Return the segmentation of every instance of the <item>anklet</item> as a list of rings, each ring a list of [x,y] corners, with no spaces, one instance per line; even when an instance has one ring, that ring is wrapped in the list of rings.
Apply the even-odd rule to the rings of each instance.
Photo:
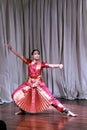
[[[69,110],[65,108],[64,111],[64,113],[68,114]]]

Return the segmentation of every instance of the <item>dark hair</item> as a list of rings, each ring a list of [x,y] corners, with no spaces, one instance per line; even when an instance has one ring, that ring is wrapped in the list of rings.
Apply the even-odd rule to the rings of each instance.
[[[33,55],[35,51],[39,51],[38,52],[40,55],[40,51],[38,49],[34,49],[31,54]]]
[[[7,130],[6,123],[2,120],[0,120],[0,130]]]

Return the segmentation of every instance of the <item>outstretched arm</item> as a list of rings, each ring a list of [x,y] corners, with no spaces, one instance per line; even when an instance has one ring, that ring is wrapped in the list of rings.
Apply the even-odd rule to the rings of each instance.
[[[21,55],[14,49],[12,47],[10,44],[7,44],[8,49],[14,54],[22,60],[22,61],[27,62],[27,59],[25,57]]]
[[[51,68],[58,68],[62,69],[63,68],[63,64],[47,64],[47,66],[49,66]]]

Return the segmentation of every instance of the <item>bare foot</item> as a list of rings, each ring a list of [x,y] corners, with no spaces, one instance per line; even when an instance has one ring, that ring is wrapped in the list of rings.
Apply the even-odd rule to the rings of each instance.
[[[21,111],[19,111],[15,113],[15,115],[19,115],[24,113]]]
[[[67,116],[77,117],[77,114],[72,113],[74,112],[68,111]]]

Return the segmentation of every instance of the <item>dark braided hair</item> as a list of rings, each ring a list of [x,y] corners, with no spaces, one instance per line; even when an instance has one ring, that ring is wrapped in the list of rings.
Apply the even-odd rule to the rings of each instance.
[[[37,49],[34,49],[31,54],[33,55],[35,51],[37,51],[39,55],[40,53],[41,52]]]

